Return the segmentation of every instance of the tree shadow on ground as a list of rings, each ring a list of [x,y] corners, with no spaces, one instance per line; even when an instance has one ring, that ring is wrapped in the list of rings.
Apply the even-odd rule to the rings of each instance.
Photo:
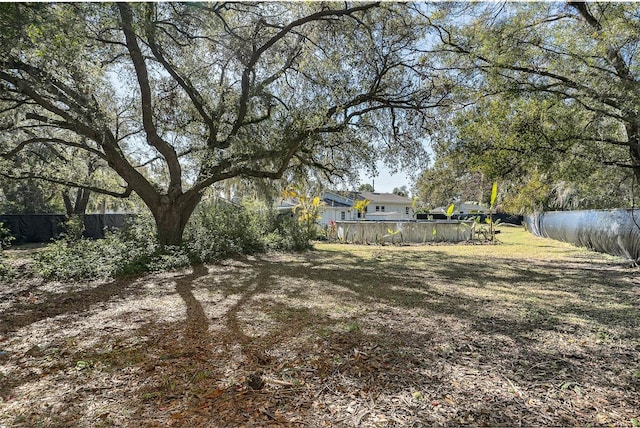
[[[304,282],[322,281],[342,287],[345,293],[368,302],[373,300],[408,309],[418,309],[470,319],[481,333],[494,331],[507,334],[517,339],[534,327],[553,329],[557,321],[553,319],[554,314],[572,313],[605,326],[627,326],[630,334],[639,325],[638,312],[640,295],[635,284],[629,280],[630,272],[613,266],[595,269],[588,261],[568,263],[548,261],[541,262],[511,261],[498,271],[486,263],[434,253],[423,256],[402,256],[400,260],[382,261],[361,260],[345,257],[337,264],[334,253],[326,254],[315,252],[303,264],[270,265],[273,277],[290,278]],[[505,304],[483,294],[483,288],[488,288],[506,299],[511,298],[524,310],[539,312],[539,319],[522,319],[519,323],[505,314],[505,321],[514,321],[502,328],[481,315],[489,304]],[[406,261],[423,264],[422,268],[406,268]]]
[[[138,287],[136,278],[125,278],[86,287],[81,287],[71,291],[67,290],[68,285],[61,283],[57,288],[61,291],[54,293],[43,291],[39,302],[34,304],[28,303],[20,303],[13,305],[10,309],[0,313],[0,334],[7,335],[33,323],[62,315],[81,314],[95,306],[112,300],[116,298],[125,298],[139,296],[144,292]],[[30,288],[35,289],[32,285]]]
[[[202,265],[198,265],[193,267],[192,273],[176,279],[176,291],[183,301],[186,307],[185,334],[185,339],[196,339],[200,340],[205,339],[209,336],[208,331],[209,322],[201,303],[195,297],[193,293],[194,283],[197,279],[208,274],[208,270]]]
[[[71,361],[97,361],[104,368],[87,370],[87,384],[81,389],[95,401],[103,397],[98,380],[126,382],[126,400],[116,402],[129,413],[119,418],[110,412],[104,419],[84,419],[85,426],[97,422],[127,426],[172,424],[176,426],[308,425],[310,421],[351,426],[400,425],[583,425],[628,422],[638,405],[639,383],[632,369],[638,366],[638,293],[627,272],[610,265],[596,268],[588,262],[513,261],[497,270],[486,263],[437,253],[385,255],[362,259],[347,252],[314,251],[295,256],[240,257],[209,268],[198,266],[191,273],[170,275],[158,282],[157,297],[174,299],[177,309],[162,317],[162,308],[149,307],[133,330],[112,334],[107,320],[93,332],[97,339],[84,348],[69,348],[59,365],[49,366],[50,374],[63,379]],[[29,318],[15,313],[8,335],[41,319],[66,315],[77,322],[106,302],[142,299],[149,291],[134,282],[111,287],[101,294],[97,288],[56,296],[60,308]],[[0,393],[4,398],[38,378],[33,372],[12,374]],[[86,415],[89,401],[69,393],[62,398],[66,406]],[[13,361],[17,365],[44,360],[52,355],[43,349],[43,354]],[[42,421],[49,412],[33,402],[32,421]],[[22,308],[31,312],[45,308],[40,304]],[[264,384],[250,382],[258,376]]]
[[[403,266],[391,262],[387,264],[315,252],[299,262],[288,260],[282,263],[244,260],[249,269],[260,272],[250,295],[245,295],[228,315],[227,325],[235,331],[248,328],[251,322],[237,318],[243,311],[267,315],[278,325],[270,333],[256,336],[239,335],[240,341],[268,353],[272,344],[292,338],[290,333],[311,338],[298,348],[290,346],[290,366],[305,365],[326,395],[335,398],[347,390],[359,392],[370,399],[423,388],[436,397],[456,396],[467,404],[457,404],[445,412],[450,423],[512,424],[516,421],[543,422],[534,418],[544,413],[538,404],[528,406],[522,402],[526,392],[534,403],[550,392],[560,397],[558,403],[565,403],[563,385],[575,385],[567,392],[606,387],[614,400],[629,400],[625,406],[631,409],[638,402],[632,398],[638,389],[638,382],[626,373],[607,383],[605,373],[594,369],[594,364],[622,368],[619,359],[634,362],[633,346],[637,346],[637,312],[632,304],[613,311],[601,305],[604,295],[613,304],[637,297],[623,270],[592,270],[586,262],[568,267],[563,263],[541,262],[529,267],[525,262],[507,267],[498,275],[485,264],[436,255],[423,262],[434,269],[413,269],[414,276]],[[630,342],[614,351],[610,343],[577,351],[571,347],[554,348],[554,343],[539,343],[545,334],[565,334],[567,329],[577,328],[561,319],[568,313],[581,316],[596,327],[613,330],[623,328]],[[467,371],[495,373],[492,382],[500,384],[499,393],[485,397],[481,406],[471,405],[475,394],[467,397],[458,390],[444,385],[462,382]],[[479,298],[461,292],[459,285],[446,290],[446,283],[453,278],[464,281],[463,289],[504,288],[503,294],[527,295],[506,310],[522,304],[525,312],[494,311],[487,305],[501,305],[495,298]],[[346,306],[379,304],[370,311],[380,313],[374,318],[361,312],[351,316],[323,310],[321,305],[304,306],[303,302],[318,299],[312,295],[326,285],[326,297],[343,299]],[[434,409],[420,403],[408,417],[412,422],[443,423],[434,414]],[[581,419],[570,413],[571,404],[558,409],[552,420],[559,422],[591,423],[588,413]],[[419,319],[458,319],[465,336],[448,329],[453,326]],[[434,367],[447,367],[455,373],[448,379],[434,373]],[[539,291],[552,291],[562,294],[556,301],[550,301]],[[258,298],[276,291],[286,298]],[[412,314],[394,322],[395,314],[407,311]],[[304,370],[289,371],[305,379]],[[514,382],[529,382],[524,386],[514,386]],[[525,408],[525,415],[518,411],[519,406]],[[334,379],[319,383],[318,379]]]

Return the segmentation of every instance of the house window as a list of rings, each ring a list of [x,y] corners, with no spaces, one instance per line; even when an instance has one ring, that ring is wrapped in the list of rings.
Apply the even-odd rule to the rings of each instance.
[[[342,221],[346,220],[346,214],[343,210],[341,213],[341,219]]]
[[[405,207],[405,214],[408,215],[410,214],[410,207]]]
[[[385,207],[383,206],[382,205],[380,211],[383,212],[385,211]]]
[[[385,207],[383,206],[376,206],[376,212],[383,212],[385,211]]]
[[[375,209],[376,212],[379,212],[380,210],[380,206],[376,206]]]

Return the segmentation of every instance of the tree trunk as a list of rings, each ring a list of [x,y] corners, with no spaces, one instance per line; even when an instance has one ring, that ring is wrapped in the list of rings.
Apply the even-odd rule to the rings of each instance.
[[[628,124],[626,128],[628,142],[630,143],[629,148],[630,157],[632,168],[636,182],[636,184],[640,185],[640,125],[632,124]]]
[[[88,204],[91,193],[91,191],[86,189],[78,189],[74,210],[74,214],[81,215],[86,214]]]
[[[65,209],[67,217],[70,217],[73,213],[73,204],[72,204],[68,189],[65,189],[65,190],[61,192],[63,199],[65,207]]]
[[[158,203],[153,206],[149,206],[153,214],[155,220],[159,242],[162,247],[167,246],[178,246],[182,245],[184,231],[189,220],[201,198],[199,194],[194,195],[182,195],[176,199],[172,200],[166,196],[161,197]]]
[[[632,168],[636,182],[636,184],[640,186],[640,146],[634,148],[630,148],[630,155],[632,163]]]
[[[91,191],[86,189],[78,188],[76,193],[75,202],[72,201],[69,189],[62,191],[62,195],[64,203],[67,216],[70,217],[74,215],[84,215],[86,212],[91,192]]]

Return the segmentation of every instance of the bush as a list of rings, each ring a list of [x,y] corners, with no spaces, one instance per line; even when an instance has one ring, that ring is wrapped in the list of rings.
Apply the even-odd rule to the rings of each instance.
[[[113,277],[122,274],[137,273],[151,270],[155,265],[150,266],[157,255],[159,248],[152,219],[148,216],[138,216],[130,224],[123,228],[112,232],[107,232],[105,238],[97,240],[83,238],[77,239],[77,234],[70,234],[50,244],[36,256],[36,271],[47,279],[71,279],[90,278],[101,279]]]
[[[84,221],[84,215],[71,215],[65,223],[64,231],[61,237],[63,239],[71,240],[72,241],[76,241],[81,239],[85,230]]]
[[[185,232],[185,240],[182,246],[166,246],[162,248],[158,243],[154,221],[150,215],[138,215],[127,226],[115,231],[108,231],[104,239],[97,240],[78,238],[78,233],[71,233],[52,243],[36,256],[36,271],[47,279],[102,279],[128,274],[175,269],[195,263],[214,261],[237,254],[250,254],[268,251],[299,251],[311,247],[305,231],[296,218],[280,217],[272,210],[249,209],[226,203],[204,203],[194,214]]]
[[[189,253],[194,261],[203,262],[217,260],[233,254],[250,254],[264,251],[265,247],[261,239],[262,229],[264,221],[257,212],[241,207],[226,203],[208,203],[202,205],[192,218],[185,233],[185,240]]]
[[[0,223],[0,249],[4,249],[8,248],[11,244],[11,242],[15,239],[11,234],[10,230],[1,222]]]
[[[185,234],[185,238],[192,260],[200,262],[214,261],[235,254],[250,254],[268,251],[298,251],[310,248],[310,243],[304,228],[297,219],[278,215],[276,211],[261,207],[244,207],[226,203],[203,204],[193,217]]]
[[[185,267],[191,265],[191,259],[187,250],[184,246],[165,246],[162,250],[153,254],[145,263],[143,271],[148,271],[155,272],[166,271]]]
[[[309,249],[311,247],[310,240],[313,237],[309,237],[305,227],[301,225],[297,218],[287,217],[280,217],[276,219],[275,230],[270,233],[265,235],[265,239],[267,246],[270,250],[291,251],[300,251]]]
[[[4,280],[11,279],[14,273],[12,268],[7,262],[6,257],[3,250],[9,247],[14,238],[10,233],[9,229],[5,227],[1,221],[0,223],[0,280]]]
[[[46,278],[53,279],[96,278],[104,278],[112,276],[116,270],[121,256],[118,250],[118,246],[108,240],[101,241],[85,239],[73,240],[62,239],[52,243],[36,256],[36,271]]]

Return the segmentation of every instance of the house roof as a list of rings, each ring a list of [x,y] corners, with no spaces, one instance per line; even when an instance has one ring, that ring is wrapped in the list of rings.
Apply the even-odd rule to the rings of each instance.
[[[322,200],[326,207],[339,207],[350,208],[354,205],[353,204],[345,203],[328,198],[323,198]]]
[[[329,202],[333,201],[335,203],[339,203],[345,205],[352,206],[354,202],[357,198],[357,192],[345,191],[325,191],[322,197],[325,202]]]
[[[322,199],[326,206],[341,207],[352,207],[357,200],[368,200],[373,204],[392,204],[408,206],[412,205],[412,200],[408,198],[391,193],[367,192],[334,191],[333,191],[328,191],[323,194]]]
[[[391,193],[367,192],[359,192],[359,196],[358,199],[366,199],[373,203],[380,203],[412,205],[412,200],[408,198],[398,195]]]

